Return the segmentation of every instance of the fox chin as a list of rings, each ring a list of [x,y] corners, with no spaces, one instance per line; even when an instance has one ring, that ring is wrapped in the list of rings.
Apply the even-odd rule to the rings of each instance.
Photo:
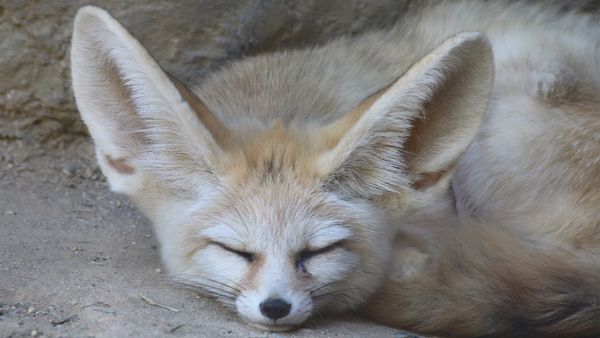
[[[252,326],[271,331],[292,330],[317,313],[360,312],[378,322],[419,333],[459,337],[581,337],[599,335],[600,301],[600,207],[600,99],[600,26],[593,16],[525,3],[444,1],[407,12],[399,24],[389,29],[337,39],[318,47],[271,53],[234,61],[190,88],[162,70],[141,44],[105,10],[90,6],[80,9],[75,19],[71,53],[72,81],[78,109],[94,141],[97,160],[113,191],[127,195],[152,222],[161,248],[161,257],[173,282],[219,300]]]

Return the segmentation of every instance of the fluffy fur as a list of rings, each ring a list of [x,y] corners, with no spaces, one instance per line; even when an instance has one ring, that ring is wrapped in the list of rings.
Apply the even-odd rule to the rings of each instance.
[[[114,191],[127,194],[154,223],[165,265],[176,282],[196,287],[232,307],[250,324],[273,330],[290,329],[320,311],[344,311],[367,303],[365,312],[376,320],[420,332],[460,336],[592,335],[598,332],[598,269],[600,210],[595,205],[600,199],[598,91],[600,28],[589,17],[506,3],[447,2],[410,12],[395,29],[336,40],[318,48],[274,53],[233,62],[191,89],[164,73],[139,42],[105,11],[92,7],[81,8],[76,17],[72,44],[72,75],[77,104],[95,142],[98,160]],[[280,299],[291,306],[281,318],[269,317],[263,306],[270,299]]]

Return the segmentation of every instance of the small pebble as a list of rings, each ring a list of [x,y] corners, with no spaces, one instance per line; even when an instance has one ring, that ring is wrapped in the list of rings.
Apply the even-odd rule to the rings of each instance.
[[[82,175],[83,178],[88,179],[92,177],[94,173],[92,169],[88,167],[88,168],[85,169]]]
[[[70,177],[76,176],[75,175],[77,171],[77,167],[73,164],[69,164],[63,168],[62,172],[65,176]]]
[[[30,334],[31,334],[32,337],[36,337],[38,334],[37,330],[32,330]]]

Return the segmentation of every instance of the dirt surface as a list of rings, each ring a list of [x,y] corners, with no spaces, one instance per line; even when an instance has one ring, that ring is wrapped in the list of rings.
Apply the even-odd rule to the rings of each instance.
[[[126,199],[109,191],[107,184],[95,165],[92,146],[86,138],[64,138],[54,143],[51,150],[44,146],[26,145],[20,142],[0,142],[0,337],[275,337],[411,337],[404,333],[353,318],[326,318],[313,321],[304,328],[291,333],[269,333],[250,328],[217,303],[169,283],[163,272],[151,226]],[[171,309],[150,305],[142,296],[154,301]]]

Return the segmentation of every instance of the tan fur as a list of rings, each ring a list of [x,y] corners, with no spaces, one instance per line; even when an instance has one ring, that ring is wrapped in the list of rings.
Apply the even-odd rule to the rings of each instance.
[[[493,44],[503,45],[503,32],[523,27],[519,34],[531,34],[526,55],[521,55],[513,44],[513,53],[498,48],[495,88],[484,125],[459,163],[452,181],[460,217],[423,215],[406,222],[420,228],[403,227],[402,233],[418,243],[399,242],[395,244],[414,248],[409,256],[406,249],[395,254],[396,263],[385,285],[364,310],[365,314],[384,323],[422,333],[458,337],[594,337],[600,335],[600,208],[600,149],[599,58],[599,27],[587,16],[563,13],[557,20],[552,9],[534,11],[526,6],[514,5],[514,12],[493,5],[486,9],[496,19],[484,22],[470,16],[468,26],[489,31]],[[434,28],[447,31],[455,22],[447,19],[466,8],[442,4],[421,17],[436,17],[435,21],[420,21],[415,29]],[[539,53],[536,46],[545,46]]]
[[[591,337],[599,332],[598,316],[600,312],[599,285],[600,271],[594,254],[570,250],[558,245],[531,242],[518,232],[496,224],[483,224],[479,221],[468,220],[454,221],[447,218],[434,220],[439,224],[444,224],[445,229],[437,229],[437,246],[428,248],[434,252],[425,262],[421,261],[421,270],[410,275],[405,271],[392,272],[391,276],[364,311],[366,315],[380,322],[426,334],[454,337]],[[396,257],[398,262],[407,260],[404,255]]]
[[[434,252],[426,259],[421,258],[419,272],[410,274],[402,270],[406,264],[398,264],[380,291],[362,312],[380,322],[426,334],[454,337],[593,337],[599,332],[600,298],[600,272],[595,255],[588,252],[570,250],[556,244],[535,242],[510,227],[473,220],[454,220],[449,216],[442,219],[429,220],[436,223],[419,222],[431,233],[435,233],[435,242],[430,240],[430,247],[425,251]],[[396,262],[406,262],[408,257],[403,253],[398,254]]]
[[[239,140],[236,148],[232,149],[231,154],[227,161],[227,166],[223,171],[226,176],[239,180],[246,179],[251,173],[258,174],[271,175],[275,173],[290,170],[294,172],[296,177],[304,181],[315,180],[319,174],[315,167],[316,158],[314,154],[322,151],[319,143],[314,144],[307,139],[308,135],[303,135],[286,128],[281,121],[275,121],[271,128],[250,138],[243,138]]]
[[[409,13],[396,27],[351,38],[342,38],[319,47],[262,55],[237,61],[210,75],[195,87],[188,87],[163,72],[142,46],[109,14],[92,6],[81,9],[75,20],[72,50],[73,86],[78,106],[95,142],[98,160],[114,191],[127,194],[154,224],[165,266],[177,281],[200,289],[233,307],[247,323],[270,330],[285,330],[299,325],[314,313],[346,311],[367,303],[364,312],[375,320],[418,332],[463,337],[592,336],[598,332],[600,228],[600,115],[599,25],[590,17],[521,3],[462,1],[434,3]],[[275,320],[262,312],[262,302],[277,297],[293,303],[289,314]]]
[[[371,95],[361,102],[352,110],[335,123],[321,129],[316,136],[319,137],[319,143],[323,145],[323,150],[328,150],[336,146],[345,133],[349,131],[351,127],[355,125],[365,112],[390,88],[392,84],[390,84]]]

